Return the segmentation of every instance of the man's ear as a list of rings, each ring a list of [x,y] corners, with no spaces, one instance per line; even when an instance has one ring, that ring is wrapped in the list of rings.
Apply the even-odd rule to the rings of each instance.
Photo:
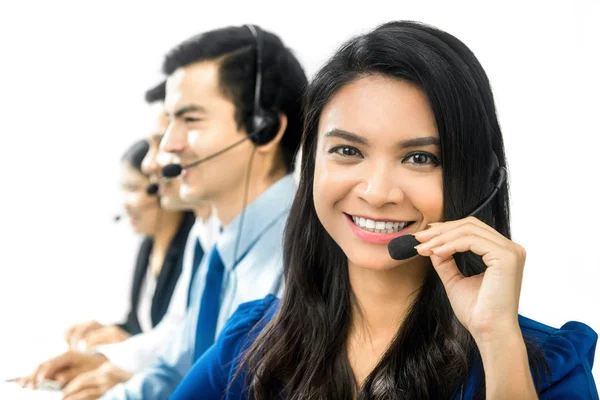
[[[278,112],[279,124],[279,128],[275,136],[267,143],[260,145],[256,146],[258,152],[269,152],[273,150],[273,148],[277,146],[280,142],[286,130],[288,121],[286,115]]]

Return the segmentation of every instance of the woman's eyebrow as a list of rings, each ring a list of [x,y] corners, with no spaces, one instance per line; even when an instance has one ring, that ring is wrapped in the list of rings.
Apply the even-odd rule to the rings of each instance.
[[[439,138],[431,136],[426,137],[414,138],[401,141],[396,145],[401,148],[418,147],[424,146],[433,145],[439,146]]]
[[[359,144],[368,145],[368,140],[360,136],[350,132],[344,130],[338,129],[334,129],[323,135],[326,137],[336,137],[347,140],[347,141]]]
[[[432,136],[426,136],[424,137],[414,138],[403,140],[397,143],[397,147],[402,148],[419,147],[424,146],[435,145],[439,146],[439,138]],[[339,138],[355,143],[359,144],[368,145],[368,140],[354,133],[340,129],[334,129],[323,135],[326,137],[335,137]]]

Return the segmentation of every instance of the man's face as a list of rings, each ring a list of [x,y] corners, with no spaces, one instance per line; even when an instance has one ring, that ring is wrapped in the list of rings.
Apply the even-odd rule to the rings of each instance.
[[[170,120],[169,128],[160,148],[172,154],[184,164],[212,155],[238,141],[245,138],[247,134],[244,129],[239,129],[235,117],[235,105],[223,95],[219,86],[219,63],[212,61],[202,61],[176,70],[167,80],[167,90],[165,109]],[[229,197],[243,187],[248,160],[253,148],[252,142],[248,140],[220,155],[195,167],[183,171],[180,193],[183,199],[190,202],[207,201],[213,202],[218,207],[221,201],[230,201]]]

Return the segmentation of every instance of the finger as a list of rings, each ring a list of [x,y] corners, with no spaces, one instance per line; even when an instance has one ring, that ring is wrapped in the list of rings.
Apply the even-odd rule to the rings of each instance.
[[[73,334],[77,326],[78,325],[74,325],[65,330],[64,336],[65,342],[69,345],[71,345],[71,342]]]
[[[439,257],[433,254],[430,258],[431,258],[432,264],[445,288],[448,293],[452,292],[454,286],[463,279],[465,278],[463,274],[460,271],[453,257],[443,258]]]
[[[101,344],[106,344],[110,342],[111,335],[110,330],[106,329],[101,329],[91,333],[86,337],[85,342],[87,349],[97,346]]]
[[[442,259],[447,259],[456,253],[470,251],[478,255],[482,256],[484,261],[488,267],[492,267],[500,258],[502,252],[505,249],[494,242],[485,238],[475,235],[466,235],[454,239],[445,243],[438,247],[431,249],[434,255]],[[496,257],[495,257],[485,257],[493,252],[496,254]],[[486,258],[489,260],[486,263]]]
[[[54,380],[56,374],[64,369],[69,369],[74,364],[73,353],[69,351],[59,356],[52,359],[42,364],[37,372],[36,377],[36,381],[39,383],[46,379]]]
[[[76,342],[83,339],[90,333],[102,327],[103,326],[94,320],[80,325],[74,330],[72,337],[73,341]]]
[[[31,385],[32,387],[32,383],[34,379],[34,375],[32,374],[27,376],[19,378],[15,381],[17,384],[24,388]]]
[[[33,377],[33,383],[34,387],[42,382],[47,379],[53,380],[56,373],[62,370],[71,366],[73,362],[72,353],[70,352],[66,352],[61,355],[51,359],[39,365],[36,369],[32,375]]]
[[[74,367],[76,368],[72,368],[66,369],[61,371],[55,375],[54,380],[60,384],[63,387],[69,383],[76,377],[83,373],[85,371],[84,370],[78,367]]]
[[[98,377],[94,370],[89,372],[84,373],[76,377],[70,382],[66,385],[62,391],[63,397],[67,397],[88,388],[99,386]]]
[[[418,252],[422,255],[428,256],[432,254],[431,249],[437,247],[461,237],[468,236],[479,236],[491,241],[502,247],[506,246],[510,242],[506,238],[494,231],[492,232],[479,225],[468,222],[457,226],[453,229],[442,232],[426,241],[423,241],[420,245],[416,246],[417,250],[424,250]]]
[[[100,388],[94,387],[92,388],[88,388],[81,391],[73,394],[68,397],[64,397],[64,400],[95,400],[102,396],[103,394],[102,390]]]
[[[421,242],[425,242],[438,235],[457,228],[458,227],[465,224],[470,224],[478,226],[490,232],[490,233],[500,235],[496,230],[474,217],[468,217],[462,219],[440,223],[436,223],[430,224],[430,228],[416,233],[413,235]]]

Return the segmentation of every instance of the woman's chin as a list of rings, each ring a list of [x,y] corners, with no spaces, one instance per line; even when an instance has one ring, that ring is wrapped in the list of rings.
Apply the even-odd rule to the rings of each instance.
[[[396,260],[392,259],[387,249],[387,245],[384,246],[378,245],[376,249],[371,248],[367,249],[362,246],[349,246],[348,251],[344,251],[349,261],[349,266],[353,266],[362,269],[374,271],[388,271],[400,268],[404,268],[427,264],[427,259],[417,254],[410,258],[403,260]]]

